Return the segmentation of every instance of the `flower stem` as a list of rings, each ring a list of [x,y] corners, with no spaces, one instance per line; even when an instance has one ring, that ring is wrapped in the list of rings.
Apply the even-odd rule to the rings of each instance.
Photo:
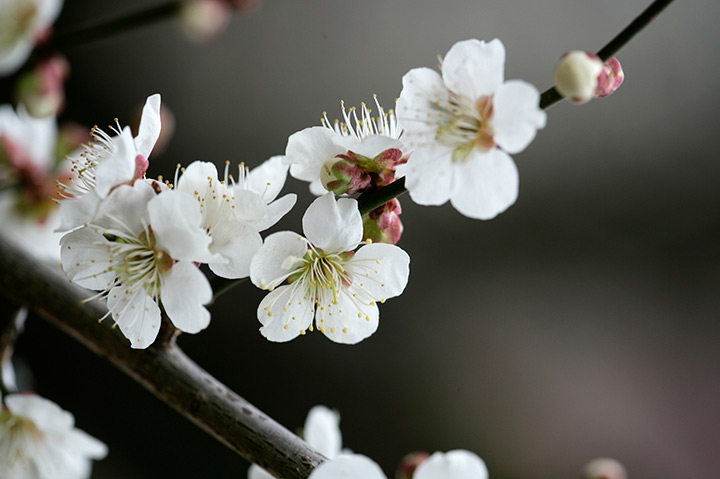
[[[638,33],[643,29],[674,0],[656,0],[637,17],[632,22],[601,49],[596,53],[604,63],[612,57]],[[540,107],[546,109],[564,98],[552,87],[541,94]]]
[[[674,0],[656,0],[597,53],[604,62],[611,57],[645,27],[666,7]],[[387,187],[379,190],[363,193],[358,199],[359,207],[361,214],[367,213],[407,191],[405,187],[404,178],[395,181]],[[553,86],[540,95],[540,108],[544,110],[563,99]]]
[[[96,23],[84,26],[65,32],[61,32],[53,36],[50,45],[54,48],[60,50],[70,49],[117,35],[175,16],[180,10],[182,2],[178,0],[174,0],[169,2],[135,11],[115,18],[102,20]]]

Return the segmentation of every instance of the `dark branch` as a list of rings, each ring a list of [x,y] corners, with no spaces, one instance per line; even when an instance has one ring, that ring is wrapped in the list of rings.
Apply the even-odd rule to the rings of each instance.
[[[103,304],[96,302],[82,304],[81,299],[90,295],[87,291],[70,284],[59,270],[39,263],[15,246],[0,237],[0,292],[10,301],[27,305],[43,317],[68,333],[97,354],[104,357],[173,408],[231,449],[282,479],[305,479],[325,458],[300,439],[207,373],[182,352],[172,338],[172,332],[165,334],[169,341],[160,341],[146,350],[133,350],[119,332],[109,326],[110,320],[100,325],[96,320],[108,312]]]

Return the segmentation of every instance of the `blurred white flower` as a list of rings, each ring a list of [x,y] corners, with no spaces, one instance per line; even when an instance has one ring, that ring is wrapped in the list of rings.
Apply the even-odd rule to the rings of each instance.
[[[62,7],[62,0],[1,0],[0,5],[0,76],[9,74],[20,68],[30,55],[36,42],[47,36],[50,27],[57,17]]]
[[[157,182],[142,179],[132,186],[122,185],[114,189],[103,204],[94,222],[66,234],[61,241],[61,256],[63,268],[70,280],[89,289],[100,290],[98,297],[106,297],[109,312],[133,348],[146,348],[154,341],[159,331],[161,316],[157,301],[161,301],[166,313],[175,326],[184,332],[196,333],[208,326],[211,315],[204,306],[212,299],[212,291],[205,276],[194,263],[219,261],[218,257],[209,251],[210,238],[202,226],[202,212],[193,197],[180,191],[163,191]]]
[[[436,452],[418,466],[413,475],[413,479],[487,479],[488,473],[485,463],[476,454],[463,450],[454,450],[446,453]],[[319,466],[310,474],[309,479],[388,479],[377,464],[365,456],[354,454],[341,454],[333,460],[324,463]]]
[[[375,97],[377,116],[373,117],[371,112],[363,102],[359,118],[354,107],[347,111],[341,102],[343,121],[330,122],[325,113],[321,121],[323,125],[307,128],[290,136],[286,148],[286,160],[290,165],[290,175],[298,179],[310,182],[310,191],[317,196],[327,192],[321,181],[321,172],[324,164],[338,155],[344,155],[349,151],[371,159],[388,149],[403,149],[403,144],[399,141],[402,131],[392,110],[385,112]]]
[[[316,328],[332,340],[339,343],[354,344],[373,334],[377,328],[379,315],[377,303],[402,293],[407,283],[409,272],[409,256],[397,246],[386,244],[370,244],[355,251],[362,239],[362,220],[355,199],[342,198],[336,201],[331,192],[313,201],[303,216],[304,237],[289,231],[280,232],[270,235],[252,260],[250,272],[251,281],[257,286],[270,291],[258,307],[258,319],[262,324],[261,333],[271,341],[281,342],[290,340],[313,329],[313,319]],[[281,285],[287,280],[289,284]]]
[[[441,205],[449,200],[460,213],[473,218],[491,219],[515,202],[518,192],[518,171],[508,153],[516,153],[525,149],[535,136],[537,129],[544,127],[547,115],[539,109],[539,93],[532,85],[520,80],[504,81],[505,48],[499,39],[487,43],[476,40],[468,40],[456,43],[442,60],[441,75],[427,67],[410,70],[403,78],[403,89],[398,100],[397,115],[405,133],[403,140],[413,151],[406,168],[406,186],[415,202],[425,205]]]
[[[90,477],[92,459],[103,459],[107,454],[107,447],[103,443],[74,427],[74,417],[68,412],[63,410],[51,401],[32,394],[10,394],[4,398],[5,407],[0,412],[0,477],[11,479],[85,479]]]
[[[319,405],[312,408],[308,413],[303,430],[303,438],[308,444],[329,459],[333,459],[341,453],[342,443],[341,432],[339,426],[340,417],[338,412],[330,409],[324,406]],[[275,479],[273,476],[258,466],[253,463],[248,472],[248,479]]]
[[[59,260],[59,234],[52,232],[59,224],[56,205],[51,198],[57,194],[56,179],[56,154],[57,132],[55,117],[32,118],[21,105],[16,113],[10,105],[1,105],[0,110],[0,188],[0,221],[3,226],[2,231],[10,239],[40,259]]]
[[[116,127],[110,127],[116,135],[112,137],[97,127],[92,128],[93,142],[83,146],[82,153],[72,158],[72,175],[68,182],[60,185],[64,198],[60,206],[62,221],[59,231],[68,231],[93,220],[98,211],[101,201],[106,198],[113,189],[122,184],[132,185],[135,180],[143,177],[148,167],[148,158],[160,134],[161,127],[160,118],[160,107],[161,99],[158,93],[147,98],[142,114],[137,137],[133,138],[129,127],[122,128],[116,120]]]

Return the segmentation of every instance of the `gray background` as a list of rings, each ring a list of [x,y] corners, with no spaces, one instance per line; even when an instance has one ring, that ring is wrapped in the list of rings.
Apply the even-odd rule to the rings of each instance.
[[[518,203],[496,219],[485,223],[464,218],[449,206],[422,208],[402,197],[405,234],[400,244],[411,256],[411,277],[405,294],[382,305],[379,332],[356,347],[338,345],[315,333],[285,344],[271,344],[260,336],[254,310],[264,294],[248,283],[238,287],[212,305],[213,321],[204,333],[179,339],[188,354],[221,380],[291,429],[301,425],[310,406],[321,403],[341,411],[345,445],[378,461],[389,475],[405,452],[468,448],[487,460],[492,479],[575,478],[587,460],[608,455],[625,463],[633,479],[713,478],[720,467],[720,294],[720,163],[718,159],[718,1],[677,1],[618,55],[626,70],[626,82],[614,96],[579,107],[564,102],[548,110],[548,125],[525,152],[514,156],[521,174]],[[459,39],[500,37],[507,49],[506,78],[523,78],[542,90],[549,87],[556,58],[569,49],[598,49],[650,3],[644,0],[366,1],[314,1],[274,0],[252,16],[236,17],[226,32],[209,44],[188,42],[172,21],[67,52],[72,68],[65,119],[104,126],[116,116],[127,123],[147,95],[158,91],[176,116],[176,133],[164,155],[151,158],[150,175],[172,176],[175,164],[199,160],[255,164],[283,151],[289,134],[317,123],[323,111],[338,117],[341,98],[350,106],[371,101],[374,92],[387,108],[399,94],[402,75],[413,67],[430,66]],[[66,336],[39,320],[30,320],[17,348],[36,376],[36,390],[75,414],[78,426],[108,443],[111,454],[94,468],[95,478],[244,478],[247,464]],[[147,2],[68,2],[57,29],[112,16]],[[303,183],[290,180],[285,191],[302,191],[295,209],[276,229],[300,230],[300,216],[311,200]]]

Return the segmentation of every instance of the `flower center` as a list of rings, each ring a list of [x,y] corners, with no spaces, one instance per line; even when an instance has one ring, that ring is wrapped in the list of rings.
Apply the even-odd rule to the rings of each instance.
[[[160,292],[162,275],[172,267],[174,260],[164,251],[156,248],[156,241],[153,233],[149,226],[146,231],[137,237],[110,237],[111,264],[110,269],[116,272],[118,282],[128,287],[144,288],[150,296],[156,297]]]
[[[320,250],[312,248],[301,258],[293,259],[296,266],[293,273],[288,278],[289,283],[297,282],[305,287],[307,293],[316,303],[324,296],[323,292],[332,292],[333,302],[337,302],[340,286],[348,286],[351,282],[351,278],[344,267],[345,262],[352,256],[352,252],[326,254]]]
[[[493,105],[491,96],[483,96],[474,104],[451,92],[448,103],[438,107],[448,113],[448,121],[437,130],[436,141],[455,148],[453,160],[457,162],[465,161],[473,149],[477,148],[484,152],[491,150],[494,146],[492,119],[493,115]]]

